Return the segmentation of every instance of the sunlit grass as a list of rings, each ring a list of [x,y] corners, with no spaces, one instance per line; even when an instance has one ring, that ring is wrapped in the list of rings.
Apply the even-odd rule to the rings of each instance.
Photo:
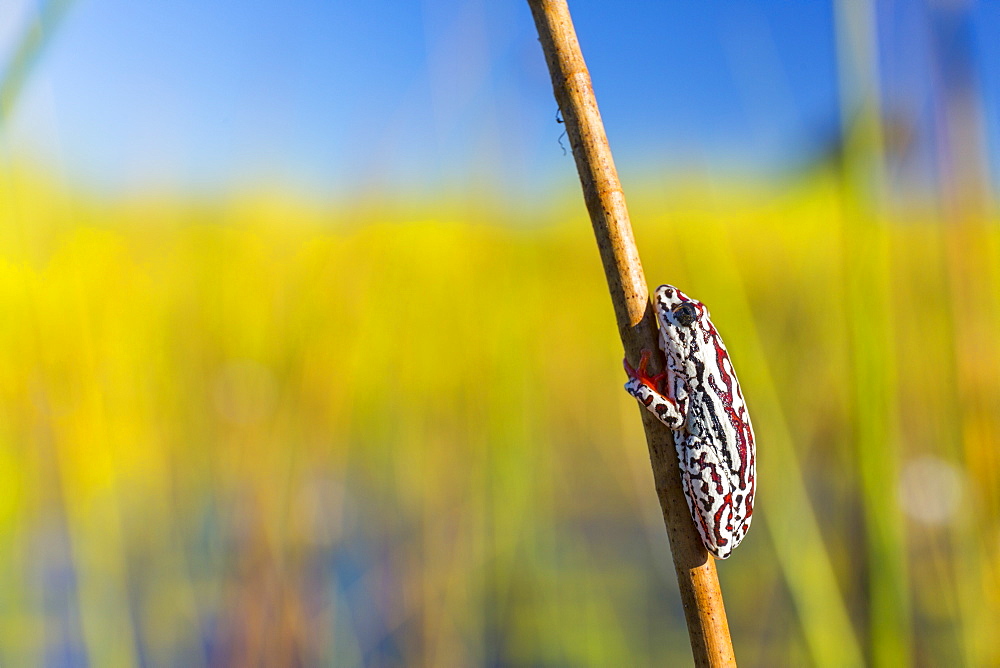
[[[94,665],[291,662],[457,665],[500,663],[591,665],[674,664],[690,655],[636,406],[621,389],[620,346],[585,212],[574,196],[542,226],[484,224],[514,215],[472,203],[439,216],[405,207],[320,208],[275,195],[199,205],[172,199],[105,203],[19,172],[7,174],[0,203],[0,531],[0,663],[18,665],[85,656]],[[648,279],[677,284],[709,305],[732,353],[756,422],[761,485],[754,527],[735,556],[720,566],[737,652],[751,665],[837,663],[870,654],[870,541],[892,541],[910,566],[907,610],[913,620],[913,648],[934,663],[960,654],[977,666],[1000,661],[998,645],[981,631],[997,614],[999,355],[993,343],[1000,320],[1000,237],[984,220],[955,231],[927,222],[880,220],[866,230],[845,222],[841,190],[821,177],[782,188],[690,185],[670,193],[634,192],[631,211]],[[858,380],[851,338],[862,332],[868,360],[885,361],[892,436],[902,469],[928,455],[959,482],[957,507],[933,472],[921,480],[940,513],[907,514],[896,473],[883,475],[878,497],[904,524],[885,534],[865,520],[863,470],[880,459],[858,449]],[[847,283],[861,275],[883,276],[887,311],[854,299]],[[883,238],[884,254],[856,254],[873,233]]]

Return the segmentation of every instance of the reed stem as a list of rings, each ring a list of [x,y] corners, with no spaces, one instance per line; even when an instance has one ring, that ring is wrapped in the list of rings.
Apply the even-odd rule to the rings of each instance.
[[[654,374],[665,365],[658,347],[655,319],[622,191],[589,76],[574,29],[566,0],[528,0],[552,78],[555,96],[565,122],[605,273],[626,357],[635,366],[643,349],[653,351],[652,366]],[[671,431],[640,407],[656,488],[667,530],[696,666],[735,665],[735,658],[714,560],[709,556],[696,532],[681,488],[679,468]]]

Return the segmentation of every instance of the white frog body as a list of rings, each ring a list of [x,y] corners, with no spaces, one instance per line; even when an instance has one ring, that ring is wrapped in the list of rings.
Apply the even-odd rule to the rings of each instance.
[[[726,559],[746,534],[752,518],[755,488],[755,441],[749,414],[728,353],[704,305],[669,284],[656,289],[654,305],[659,326],[660,344],[666,359],[666,372],[656,377],[649,377],[645,371],[648,351],[636,370],[625,364],[630,379],[624,388],[673,431],[680,467],[683,490],[696,527],[707,550],[718,559]]]

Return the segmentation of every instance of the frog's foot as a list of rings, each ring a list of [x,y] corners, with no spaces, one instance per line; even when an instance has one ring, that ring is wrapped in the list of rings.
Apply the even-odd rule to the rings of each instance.
[[[637,369],[632,367],[626,358],[623,360],[624,368],[630,379],[637,380],[660,394],[665,394],[664,390],[661,386],[667,376],[666,370],[654,376],[650,376],[647,371],[647,367],[651,356],[651,351],[647,349],[642,349],[641,354],[640,361]]]
[[[625,386],[626,391],[650,411],[662,422],[671,429],[679,429],[684,421],[683,417],[674,399],[670,396],[666,396],[660,386],[667,377],[667,372],[650,377],[647,368],[651,352],[643,349],[638,369],[633,369],[625,359],[624,366],[629,378]]]

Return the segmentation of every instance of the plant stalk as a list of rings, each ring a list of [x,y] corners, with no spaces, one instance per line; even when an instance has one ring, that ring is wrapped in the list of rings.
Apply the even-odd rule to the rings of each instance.
[[[528,0],[552,79],[555,96],[565,122],[605,273],[626,357],[633,366],[637,365],[642,350],[652,351],[651,366],[653,374],[663,369],[665,362],[657,344],[656,322],[622,191],[589,76],[574,29],[566,0]],[[695,662],[699,667],[736,665],[723,599],[714,562],[701,543],[682,492],[678,462],[671,431],[640,406],[656,489],[666,525]]]

